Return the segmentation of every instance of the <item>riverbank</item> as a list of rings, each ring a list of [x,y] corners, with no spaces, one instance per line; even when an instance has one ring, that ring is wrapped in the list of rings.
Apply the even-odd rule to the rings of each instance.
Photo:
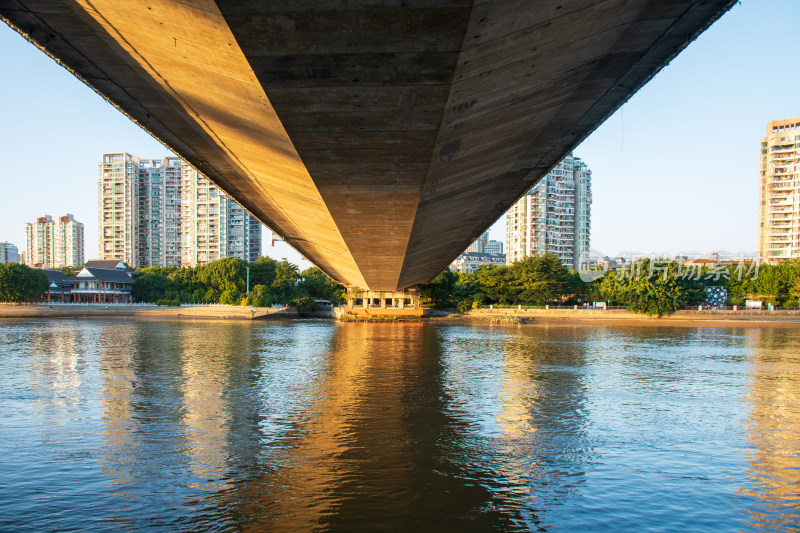
[[[623,310],[567,309],[478,309],[462,315],[456,314],[450,315],[435,311],[428,317],[373,317],[373,321],[405,321],[410,320],[446,324],[505,324],[531,324],[603,326],[612,325],[637,326],[702,327],[743,327],[800,328],[800,311],[787,310],[771,311],[684,310],[660,317],[652,317]],[[152,305],[104,305],[76,304],[30,305],[0,304],[0,319],[61,318],[125,318],[163,320],[185,319],[226,320],[268,320],[301,318],[294,308],[260,308],[222,305],[202,306],[163,307]]]
[[[800,328],[800,311],[792,310],[767,311],[695,310],[684,310],[660,317],[653,317],[624,310],[579,309],[482,309],[472,310],[468,314],[431,318],[434,322],[453,323],[543,324],[548,324],[600,326],[613,325],[688,327],[749,327]]]
[[[207,319],[230,320],[262,320],[295,318],[299,316],[293,307],[284,308],[227,306],[222,305],[210,306],[194,306],[164,307],[152,305],[94,305],[86,304],[22,305],[0,304],[0,319],[55,318],[123,318],[166,319]]]

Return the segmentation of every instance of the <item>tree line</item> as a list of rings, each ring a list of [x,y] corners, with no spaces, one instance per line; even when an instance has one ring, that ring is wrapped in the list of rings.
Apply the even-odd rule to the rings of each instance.
[[[706,297],[706,287],[725,287],[728,292],[727,305],[743,305],[748,298],[785,308],[796,308],[800,297],[800,259],[777,265],[687,265],[672,261],[645,259],[633,262],[623,269],[580,273],[569,269],[553,254],[549,253],[502,266],[486,265],[474,273],[456,273],[445,270],[430,283],[421,287],[421,303],[439,308],[455,308],[462,312],[488,304],[511,305],[581,304],[598,301],[653,315],[662,315],[690,305],[702,304]],[[157,303],[220,303],[234,305],[269,306],[273,304],[295,304],[303,313],[314,309],[313,298],[324,298],[338,305],[345,300],[344,287],[313,266],[303,271],[285,259],[279,261],[268,257],[261,257],[252,265],[235,258],[225,258],[197,267],[149,267],[133,272],[135,301]],[[11,302],[35,301],[48,289],[47,279],[39,270],[15,263],[0,264],[0,301]],[[67,274],[73,274],[80,269],[71,268]]]
[[[40,271],[18,263],[0,263],[0,302],[29,302],[36,301],[39,297],[47,291],[49,285],[46,276]]]
[[[688,306],[703,304],[706,298],[706,287],[725,287],[728,292],[727,305],[743,305],[747,299],[761,300],[784,308],[797,308],[800,295],[800,261],[796,260],[778,265],[688,265],[674,261],[643,259],[631,263],[623,269],[580,273],[568,269],[552,252],[502,266],[486,265],[473,273],[456,273],[446,270],[422,289],[422,302],[440,308],[455,308],[462,312],[488,304],[539,306],[550,304],[571,305],[593,302],[605,302],[610,305],[623,306],[632,311],[653,315],[662,315]]]
[[[298,266],[283,259],[279,261],[262,255],[252,265],[240,259],[228,257],[194,267],[150,267],[137,270],[133,275],[135,282],[133,296],[136,301],[158,303],[219,303],[231,305],[247,305],[257,307],[267,307],[273,304],[295,304],[302,313],[314,309],[313,298],[323,298],[335,303],[344,302],[344,287],[330,278],[317,267],[312,267],[300,272]]]

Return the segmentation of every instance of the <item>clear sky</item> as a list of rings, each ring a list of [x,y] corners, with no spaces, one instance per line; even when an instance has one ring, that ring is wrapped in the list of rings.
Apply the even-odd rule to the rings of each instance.
[[[593,171],[592,247],[607,256],[626,251],[666,254],[721,251],[754,253],[756,246],[758,158],[760,140],[769,121],[800,115],[800,71],[797,67],[797,27],[800,22],[800,0],[743,0],[710,28],[574,151]],[[167,150],[74,77],[4,25],[0,23],[0,102],[0,241],[9,241],[24,249],[24,224],[45,213],[56,216],[69,212],[86,225],[86,258],[97,257],[97,166],[102,152],[126,151],[142,157],[168,156]],[[265,232],[263,254],[300,263],[300,256],[286,245],[269,248],[269,232]],[[504,240],[504,219],[492,226],[491,238]]]

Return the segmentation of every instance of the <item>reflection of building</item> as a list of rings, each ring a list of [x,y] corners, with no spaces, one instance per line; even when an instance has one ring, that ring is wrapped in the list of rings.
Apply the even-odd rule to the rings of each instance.
[[[57,268],[82,265],[84,258],[84,225],[76,221],[72,214],[65,214],[54,221],[48,214],[37,218],[36,222],[26,224],[26,260],[29,265],[38,267],[47,266]]]
[[[530,256],[537,256],[548,252],[555,253],[568,268],[581,269],[588,265],[590,246],[591,172],[579,158],[568,155],[520,199],[506,214],[506,228],[507,262],[511,263]]]
[[[507,257],[503,253],[503,242],[489,239],[489,233],[487,230],[461,254],[453,261],[449,267],[451,271],[462,273],[470,273],[474,272],[484,265],[490,264],[497,265],[504,265]]]
[[[752,371],[748,397],[751,407],[747,435],[748,473],[749,487],[740,491],[752,497],[745,510],[750,520],[749,530],[795,531],[800,520],[800,501],[797,496],[800,485],[800,461],[798,457],[798,444],[800,440],[800,384],[795,370],[797,359],[797,335],[790,329],[755,328],[746,330],[756,355],[752,362]]]
[[[800,117],[774,121],[767,124],[767,136],[761,139],[760,156],[760,186],[758,248],[758,261],[774,264],[800,257],[800,158]]]
[[[253,263],[261,253],[261,224],[207,179],[179,158],[141,159],[126,153],[104,154],[100,169],[100,258],[121,260],[135,268],[154,266],[189,266],[206,263],[224,257],[236,257]]]
[[[0,263],[16,263],[20,262],[19,257],[18,248],[14,245],[10,243],[6,242],[0,242]]]

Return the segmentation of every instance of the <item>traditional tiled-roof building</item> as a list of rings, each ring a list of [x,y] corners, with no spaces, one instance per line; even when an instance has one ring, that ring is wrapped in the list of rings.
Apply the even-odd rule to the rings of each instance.
[[[114,268],[97,268],[86,266],[74,278],[75,284],[71,292],[73,301],[79,303],[133,303],[132,291],[135,281],[127,271]]]

